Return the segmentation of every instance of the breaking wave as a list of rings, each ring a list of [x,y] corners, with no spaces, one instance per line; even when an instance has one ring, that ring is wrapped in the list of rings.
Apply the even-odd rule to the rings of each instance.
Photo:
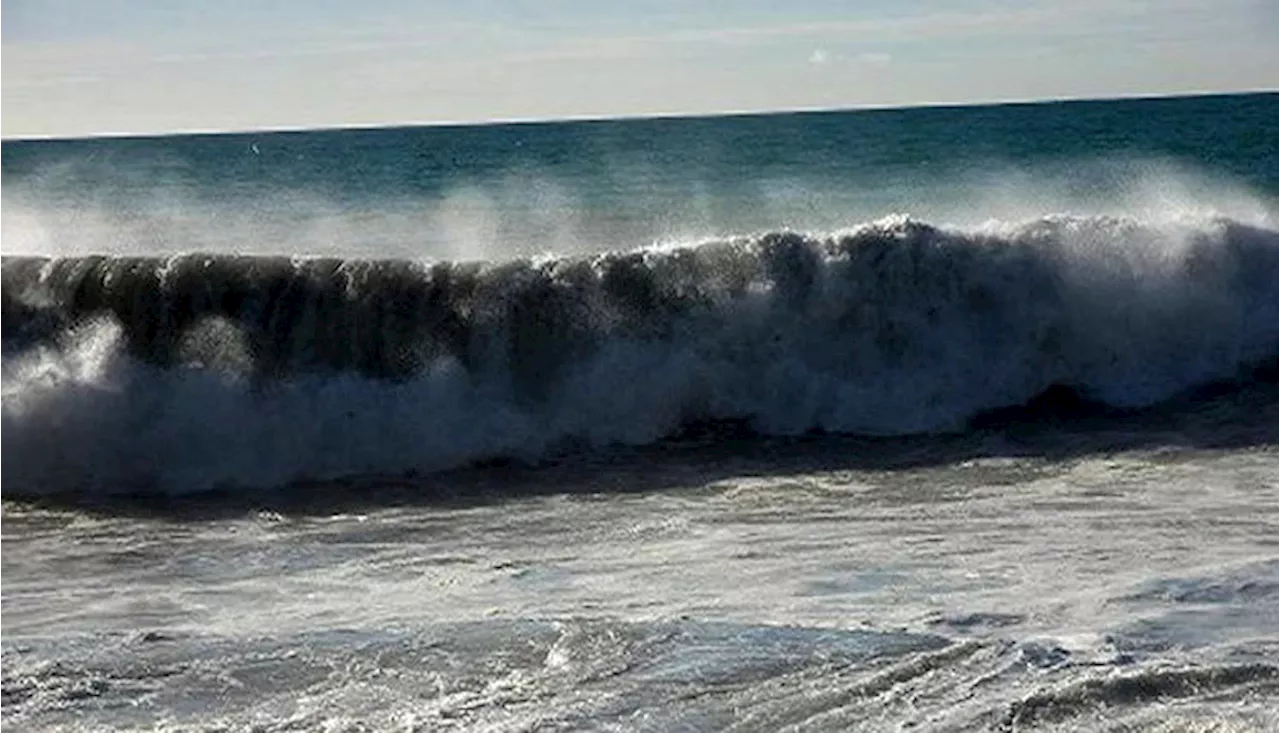
[[[899,217],[824,236],[785,232],[636,251],[494,263],[459,263],[188,254],[168,257],[5,257],[3,263],[3,459],[6,489],[28,494],[85,489],[111,492],[188,491],[227,485],[270,485],[359,474],[431,471],[496,457],[534,458],[564,447],[651,443],[701,421],[743,420],[767,435],[821,431],[890,435],[960,430],[985,411],[1020,405],[1057,386],[1117,408],[1145,406],[1277,357],[1277,231],[1225,218],[1152,223],[1124,217],[1049,217],[959,231]]]

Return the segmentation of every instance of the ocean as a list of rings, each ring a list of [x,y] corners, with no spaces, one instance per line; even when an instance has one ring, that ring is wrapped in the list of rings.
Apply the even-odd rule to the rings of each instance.
[[[1277,95],[1273,93],[679,118],[2,141],[2,722],[16,730],[303,731],[773,731],[1276,730],[1278,722]]]

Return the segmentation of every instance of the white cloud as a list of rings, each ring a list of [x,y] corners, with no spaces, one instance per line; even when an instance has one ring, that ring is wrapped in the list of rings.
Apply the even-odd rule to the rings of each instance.
[[[887,53],[875,52],[867,52],[856,55],[853,60],[857,63],[868,66],[879,67],[883,67],[889,65],[892,59],[891,55]]]

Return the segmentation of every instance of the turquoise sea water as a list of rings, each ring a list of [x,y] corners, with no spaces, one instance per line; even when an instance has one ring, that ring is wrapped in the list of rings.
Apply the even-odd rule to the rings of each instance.
[[[59,730],[1264,730],[1276,727],[1277,95],[1266,94],[694,118],[2,142],[3,184],[3,713],[6,726]]]
[[[499,256],[571,249],[609,250],[667,240],[788,228],[820,232],[894,214],[962,224],[1056,213],[1130,212],[1134,209],[1241,207],[1253,196],[1273,215],[1276,186],[1276,95],[1267,94],[698,118],[181,136],[156,138],[5,142],[2,169],[13,200],[37,207],[63,248],[187,251],[201,247],[240,252],[359,253],[374,256]],[[79,241],[84,233],[56,231],[63,219],[86,211],[149,226],[153,242]],[[28,248],[21,232],[9,234],[9,251]],[[70,213],[44,211],[51,202],[73,203]]]

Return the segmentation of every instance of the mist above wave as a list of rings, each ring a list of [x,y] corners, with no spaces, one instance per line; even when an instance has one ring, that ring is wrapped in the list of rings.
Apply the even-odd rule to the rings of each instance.
[[[820,169],[708,170],[671,163],[657,167],[625,157],[595,177],[575,178],[560,171],[515,168],[421,192],[394,188],[329,192],[248,179],[233,186],[213,185],[173,173],[171,165],[112,165],[108,185],[80,168],[93,165],[85,160],[51,166],[8,183],[3,192],[2,247],[5,255],[165,255],[193,252],[439,261],[479,260],[616,251],[665,243],[680,245],[755,231],[835,231],[902,212],[941,225],[972,229],[989,222],[1019,222],[1047,215],[1131,217],[1150,222],[1219,216],[1271,229],[1277,228],[1275,195],[1261,194],[1235,181],[1167,159],[1077,160],[1023,167],[993,163],[956,170],[944,166],[936,170],[882,168],[834,173]]]

